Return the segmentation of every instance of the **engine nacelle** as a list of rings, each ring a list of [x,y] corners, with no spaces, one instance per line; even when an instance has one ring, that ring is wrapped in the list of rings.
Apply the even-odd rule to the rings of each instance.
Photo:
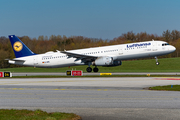
[[[92,65],[97,66],[108,66],[113,64],[113,58],[111,57],[101,57],[97,58],[93,63],[92,61]]]
[[[113,58],[111,57],[99,57],[101,58],[97,58],[93,63],[92,61],[92,65],[97,66],[108,66],[106,67],[118,66],[122,64],[123,63],[119,60],[113,60]]]

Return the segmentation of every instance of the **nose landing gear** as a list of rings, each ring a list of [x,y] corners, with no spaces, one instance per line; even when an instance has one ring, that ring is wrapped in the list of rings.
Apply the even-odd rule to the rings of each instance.
[[[160,63],[159,64],[158,59],[156,55],[155,57],[156,61],[156,65],[159,65]]]

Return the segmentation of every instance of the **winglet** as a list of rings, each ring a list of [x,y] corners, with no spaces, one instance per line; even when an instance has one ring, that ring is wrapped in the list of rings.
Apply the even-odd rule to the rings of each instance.
[[[19,38],[14,35],[9,35],[9,37],[11,44],[12,47],[15,55],[16,57],[16,58],[28,56],[35,55],[37,55],[31,51]]]

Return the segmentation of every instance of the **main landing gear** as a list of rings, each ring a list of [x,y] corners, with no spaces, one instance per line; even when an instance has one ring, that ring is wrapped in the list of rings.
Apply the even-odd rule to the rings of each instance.
[[[91,67],[87,67],[86,71],[88,72],[92,72],[92,68]],[[93,72],[98,72],[99,70],[96,66],[94,69],[93,67]]]
[[[94,72],[98,72],[100,70],[96,67],[94,68],[93,69]]]
[[[91,67],[87,67],[86,71],[88,72],[92,72],[92,68]]]
[[[159,65],[160,63],[159,64],[158,59],[155,55],[156,63],[156,65]]]

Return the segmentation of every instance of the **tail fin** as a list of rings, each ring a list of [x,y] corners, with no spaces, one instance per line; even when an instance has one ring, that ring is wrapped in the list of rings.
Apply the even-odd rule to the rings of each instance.
[[[35,55],[37,55],[31,51],[19,38],[14,35],[9,35],[9,37],[13,50],[16,57],[16,58],[28,56]]]

